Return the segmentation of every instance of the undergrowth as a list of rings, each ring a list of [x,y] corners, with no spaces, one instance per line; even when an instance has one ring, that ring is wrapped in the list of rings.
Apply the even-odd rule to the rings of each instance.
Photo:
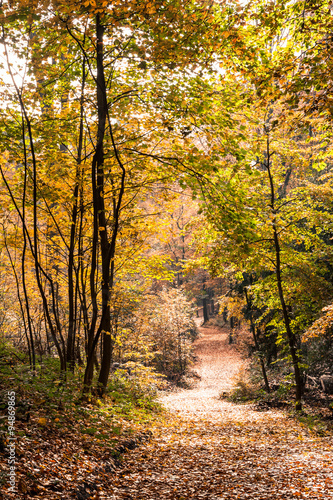
[[[241,371],[235,379],[233,389],[228,392],[224,392],[220,394],[220,398],[238,404],[251,404],[257,411],[266,411],[272,409],[280,409],[289,413],[289,415],[296,419],[310,431],[319,435],[333,434],[333,397],[321,395],[317,398],[310,392],[305,393],[305,398],[303,402],[303,410],[300,412],[295,411],[295,405],[294,386],[290,382],[289,378],[281,379],[278,384],[271,384],[273,388],[268,392],[263,389],[262,385],[251,380],[249,373],[245,371]]]
[[[11,347],[2,345],[0,355],[0,451],[4,449],[8,440],[7,422],[8,392],[15,391],[15,427],[21,436],[30,439],[37,434],[70,434],[79,439],[92,436],[96,445],[115,447],[122,438],[143,431],[163,410],[156,400],[156,395],[159,378],[150,370],[143,367],[132,367],[132,374],[128,375],[128,370],[119,370],[112,375],[105,397],[101,399],[90,395],[82,399],[82,388],[80,384],[83,368],[77,368],[75,373],[67,372],[65,378],[60,376],[59,371],[58,360],[48,357],[36,366],[36,370],[32,371],[24,356]]]

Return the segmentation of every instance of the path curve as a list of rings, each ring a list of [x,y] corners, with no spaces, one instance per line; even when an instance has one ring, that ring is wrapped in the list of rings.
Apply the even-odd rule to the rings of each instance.
[[[231,388],[235,374],[242,368],[243,363],[236,351],[227,344],[228,331],[224,329],[200,328],[201,333],[195,344],[198,359],[195,368],[202,377],[194,389],[164,394],[160,399],[170,412],[152,427],[153,437],[151,441],[130,452],[113,479],[112,491],[100,498],[110,500],[202,500],[293,500],[298,499],[321,500],[333,500],[333,451],[331,437],[312,435],[305,426],[301,425],[282,411],[272,410],[265,412],[256,411],[248,405],[237,405],[218,399],[220,392]]]
[[[220,412],[233,413],[237,407],[231,403],[218,399],[222,392],[229,392],[235,384],[235,379],[240,372],[245,369],[245,363],[241,358],[234,346],[228,344],[229,332],[229,328],[209,327],[199,327],[200,334],[194,345],[194,353],[197,359],[195,366],[195,372],[200,376],[200,380],[196,383],[193,388],[164,394],[159,399],[165,407],[189,418],[209,418],[220,417]]]

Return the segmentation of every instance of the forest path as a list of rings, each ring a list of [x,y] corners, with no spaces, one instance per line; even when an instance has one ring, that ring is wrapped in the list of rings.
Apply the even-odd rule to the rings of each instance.
[[[220,393],[230,391],[234,384],[234,379],[241,370],[245,367],[245,363],[241,359],[240,355],[233,345],[229,345],[228,341],[229,335],[229,328],[205,327],[199,327],[200,334],[194,343],[196,360],[195,367],[195,371],[200,377],[199,381],[193,388],[170,393],[165,393],[160,399],[164,406],[169,409],[189,418],[209,418],[210,420],[221,417],[220,412],[231,414],[235,412],[239,413],[238,407],[228,402],[219,400]]]
[[[114,478],[112,489],[104,498],[115,500],[125,499],[174,500],[200,499],[215,500],[229,499],[276,500],[298,499],[323,500],[333,499],[333,453],[331,437],[313,435],[303,426],[281,411],[273,410],[259,412],[247,405],[238,405],[217,399],[219,394],[232,386],[233,378],[242,366],[242,361],[237,353],[227,342],[228,331],[224,329],[200,328],[201,334],[196,341],[196,354],[198,358],[195,368],[201,377],[195,388],[162,395],[161,400],[169,411],[164,419],[153,427],[153,436],[151,441],[130,452]]]

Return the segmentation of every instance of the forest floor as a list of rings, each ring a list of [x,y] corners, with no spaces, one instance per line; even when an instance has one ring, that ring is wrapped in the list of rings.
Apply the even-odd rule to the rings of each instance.
[[[236,404],[219,398],[221,393],[230,391],[235,383],[235,377],[244,370],[244,363],[237,348],[228,344],[228,329],[208,326],[200,328],[200,335],[195,342],[196,363],[193,368],[200,377],[194,378],[192,388],[161,393],[160,401],[166,409],[140,420],[136,412],[134,420],[121,418],[115,413],[117,405],[108,406],[88,405],[80,410],[83,414],[66,413],[58,418],[48,417],[42,400],[39,412],[31,416],[29,422],[18,420],[16,424],[16,493],[9,492],[6,476],[8,468],[6,455],[0,456],[0,498],[4,500],[32,499],[121,500],[185,500],[189,499],[232,500],[333,499],[333,461],[332,432],[320,433],[311,430],[285,410],[269,409],[259,412],[254,404]]]
[[[165,500],[206,499],[212,500],[227,499],[277,500],[288,499],[333,499],[333,449],[331,436],[318,436],[285,412],[280,410],[256,411],[253,405],[236,404],[219,399],[219,394],[231,390],[236,374],[244,368],[241,356],[234,347],[228,345],[228,329],[200,327],[200,336],[195,343],[197,360],[195,368],[201,378],[192,389],[185,389],[164,394],[160,400],[170,412],[164,422],[152,428],[153,436],[151,441],[130,452],[121,467],[117,469],[111,492],[103,493],[100,498],[116,500],[125,499],[161,499]]]

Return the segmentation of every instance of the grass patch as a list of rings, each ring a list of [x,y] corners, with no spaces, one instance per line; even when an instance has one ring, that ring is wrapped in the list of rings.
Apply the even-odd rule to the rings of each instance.
[[[295,418],[304,426],[311,432],[315,434],[320,436],[324,436],[333,433],[333,428],[332,423],[324,419],[319,415],[309,414],[304,411],[300,414],[297,414],[298,412],[295,413]]]

